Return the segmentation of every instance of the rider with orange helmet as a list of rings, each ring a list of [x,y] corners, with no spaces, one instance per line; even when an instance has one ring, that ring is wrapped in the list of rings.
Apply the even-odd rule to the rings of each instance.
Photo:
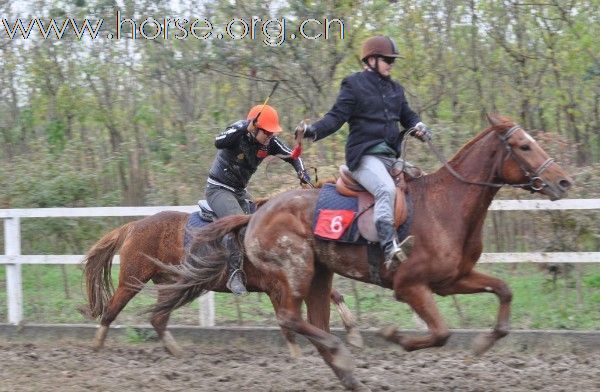
[[[302,183],[310,183],[310,178],[301,159],[292,157],[292,150],[276,136],[282,129],[280,125],[277,111],[267,104],[254,106],[249,112],[246,119],[235,122],[229,126],[215,138],[215,145],[218,151],[210,169],[205,193],[208,204],[219,218],[230,215],[252,213],[254,209],[253,199],[246,189],[248,182],[257,169],[258,165],[269,155],[276,155],[293,166]],[[225,246],[230,251],[229,260],[229,279],[226,286],[235,294],[239,295],[247,293],[244,285],[242,268],[243,256],[233,235],[227,235],[223,240]]]
[[[390,78],[390,73],[396,58],[400,57],[395,43],[390,37],[379,35],[367,39],[362,45],[361,58],[365,65],[364,71],[355,73],[345,78],[341,84],[341,89],[333,107],[323,118],[309,126],[301,124],[305,138],[319,140],[337,131],[345,122],[349,123],[349,134],[346,144],[346,162],[354,178],[375,197],[374,213],[375,223],[388,270],[393,267],[394,261],[404,261],[412,246],[412,235],[399,244],[394,224],[394,205],[396,188],[389,172],[396,160],[400,157],[402,140],[408,131],[414,129],[412,135],[424,141],[431,137],[431,131],[422,123],[420,118],[409,106],[402,86]],[[399,129],[399,122],[404,129]]]

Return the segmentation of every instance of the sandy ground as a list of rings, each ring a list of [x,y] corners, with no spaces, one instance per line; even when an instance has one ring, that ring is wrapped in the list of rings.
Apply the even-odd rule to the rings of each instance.
[[[303,358],[292,360],[284,347],[270,346],[230,347],[182,345],[187,354],[181,359],[170,356],[156,343],[123,344],[117,343],[110,344],[100,352],[93,352],[85,342],[15,343],[0,340],[0,391],[226,391],[342,391],[343,389],[331,371],[311,347],[303,346]],[[493,351],[475,359],[468,351],[446,350],[434,350],[406,353],[395,347],[383,350],[376,349],[354,350],[357,377],[374,391],[570,391],[600,391],[600,352],[586,353],[543,352],[527,353]]]

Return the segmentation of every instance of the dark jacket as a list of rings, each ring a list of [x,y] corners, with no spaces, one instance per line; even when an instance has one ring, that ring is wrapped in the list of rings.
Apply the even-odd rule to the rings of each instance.
[[[384,141],[400,155],[401,143],[406,129],[411,128],[421,121],[418,115],[412,111],[406,100],[403,87],[389,78],[384,78],[375,72],[366,70],[346,77],[341,84],[341,88],[336,102],[330,111],[321,119],[310,126],[316,133],[316,140],[321,139],[337,131],[347,121],[349,125],[349,134],[346,144],[346,162],[350,170],[355,170],[366,150]],[[403,132],[399,130],[398,121],[404,128]]]
[[[209,184],[211,179],[216,182],[239,191],[243,190],[247,185],[251,177],[255,172],[258,166],[267,155],[278,155],[293,166],[297,173],[305,169],[301,158],[294,159],[290,157],[291,149],[275,136],[270,141],[267,146],[263,146],[255,140],[253,136],[247,132],[247,128],[249,124],[249,120],[241,120],[226,128],[226,130],[215,137],[215,145],[219,149],[209,172]]]

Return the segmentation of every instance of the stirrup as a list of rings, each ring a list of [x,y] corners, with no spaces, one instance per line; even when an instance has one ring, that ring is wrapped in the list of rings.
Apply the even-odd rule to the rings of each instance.
[[[245,274],[243,270],[239,269],[235,269],[231,274],[226,284],[227,289],[228,289],[236,296],[244,296],[248,294],[245,285]]]
[[[401,263],[405,261],[409,257],[412,252],[414,245],[414,236],[408,236],[399,244],[394,240],[392,244],[392,248],[386,253],[385,268],[389,270],[394,270]]]

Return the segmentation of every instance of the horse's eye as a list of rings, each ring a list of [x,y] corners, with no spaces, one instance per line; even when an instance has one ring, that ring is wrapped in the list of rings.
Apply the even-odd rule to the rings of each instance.
[[[530,146],[528,145],[523,145],[518,148],[523,151],[528,151],[530,150]]]

